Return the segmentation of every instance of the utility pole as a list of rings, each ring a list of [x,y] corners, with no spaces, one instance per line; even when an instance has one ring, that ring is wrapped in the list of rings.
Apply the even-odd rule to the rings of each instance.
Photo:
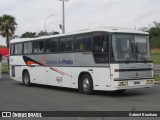
[[[60,0],[58,1],[62,1],[62,32],[64,35],[65,31],[65,7],[64,2],[66,2],[70,0]]]

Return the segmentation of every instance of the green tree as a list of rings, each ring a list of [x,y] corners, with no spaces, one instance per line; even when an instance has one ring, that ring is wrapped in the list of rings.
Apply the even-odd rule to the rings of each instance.
[[[26,32],[22,34],[21,38],[33,38],[37,37],[36,32]]]
[[[159,28],[160,30],[160,23],[159,23],[155,21],[153,22],[155,27],[155,28]]]
[[[160,48],[160,23],[156,22],[152,22],[154,23],[154,27],[153,27],[149,30],[150,38],[150,43],[152,48]]]
[[[55,35],[60,33],[56,31],[48,32],[44,31],[40,31],[38,34],[38,36],[42,36],[51,35]]]
[[[10,42],[10,36],[11,38],[14,34],[16,29],[17,24],[15,20],[15,17],[14,17],[10,15],[5,14],[2,16],[0,16],[0,35],[5,38],[6,38],[6,43],[8,48],[9,48]]]
[[[160,28],[153,27],[149,30],[150,36],[150,38],[154,36],[159,36],[160,38]]]
[[[51,34],[45,31],[40,31],[38,34],[38,36],[43,36]]]

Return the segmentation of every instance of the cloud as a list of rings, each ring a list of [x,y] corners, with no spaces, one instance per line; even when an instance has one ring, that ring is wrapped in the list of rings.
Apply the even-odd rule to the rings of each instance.
[[[117,26],[134,28],[135,26],[139,27],[146,26],[154,21],[159,22],[160,9],[159,4],[160,6],[160,0],[136,0],[132,1],[124,0],[70,0],[67,2],[65,2],[66,24],[66,32],[78,31],[76,30],[91,28],[107,26]],[[58,25],[62,23],[62,3],[58,0],[0,0],[0,15],[5,14],[10,14],[15,16],[18,24],[18,28],[16,34],[20,35],[26,31],[39,32],[40,30],[44,30],[44,23],[48,15],[54,14],[54,16],[47,19],[46,26],[48,31],[55,30],[61,32]]]

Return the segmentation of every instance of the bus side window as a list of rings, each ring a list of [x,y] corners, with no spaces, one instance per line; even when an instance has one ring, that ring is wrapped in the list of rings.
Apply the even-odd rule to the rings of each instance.
[[[45,51],[46,53],[50,53],[51,51],[51,41],[52,40],[48,39],[45,41]]]
[[[44,41],[38,41],[34,42],[34,53],[43,53],[44,51]]]
[[[84,49],[87,50],[91,50],[91,35],[85,35],[84,38]]]
[[[23,52],[25,54],[27,54],[28,50],[27,52],[28,44],[29,43],[24,43]]]
[[[44,49],[44,41],[40,41],[39,44],[39,52],[42,53],[43,53]]]
[[[27,42],[29,43],[24,43],[23,52],[25,54],[31,54],[32,52],[32,42]]]
[[[38,43],[36,42],[34,42],[34,53],[38,53]]]
[[[57,51],[58,45],[58,39],[52,39],[54,38],[50,39],[47,39],[45,43],[45,52],[48,53],[52,53]]]
[[[91,35],[85,35],[83,36],[77,36],[76,38],[76,42],[75,49],[78,51],[86,51],[91,50]]]
[[[80,51],[83,51],[84,47],[83,43],[82,42],[81,40],[80,45]]]
[[[14,54],[18,55],[21,54],[22,54],[22,43],[17,43],[16,45],[15,43]]]
[[[77,36],[76,39],[75,49],[78,51],[83,51],[83,36]]]
[[[61,51],[65,51],[65,49],[66,43],[65,45],[66,38],[60,38],[59,43],[59,50]]]
[[[10,54],[13,55],[14,53],[14,44],[11,44]]]
[[[32,52],[33,46],[32,42],[29,42],[28,45],[28,49],[27,47],[28,51],[28,54],[31,54]]]
[[[74,37],[68,37],[67,39],[66,50],[69,51],[73,51],[74,49],[74,41],[73,43]]]
[[[65,52],[69,51],[72,51],[73,49],[73,37],[68,37],[66,38],[61,38],[59,42],[59,47],[60,51],[67,51]]]

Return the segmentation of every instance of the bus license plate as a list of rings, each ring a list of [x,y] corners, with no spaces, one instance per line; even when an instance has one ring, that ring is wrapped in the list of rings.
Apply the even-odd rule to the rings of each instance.
[[[141,81],[134,81],[134,85],[135,83],[136,85],[141,83],[139,82]]]

